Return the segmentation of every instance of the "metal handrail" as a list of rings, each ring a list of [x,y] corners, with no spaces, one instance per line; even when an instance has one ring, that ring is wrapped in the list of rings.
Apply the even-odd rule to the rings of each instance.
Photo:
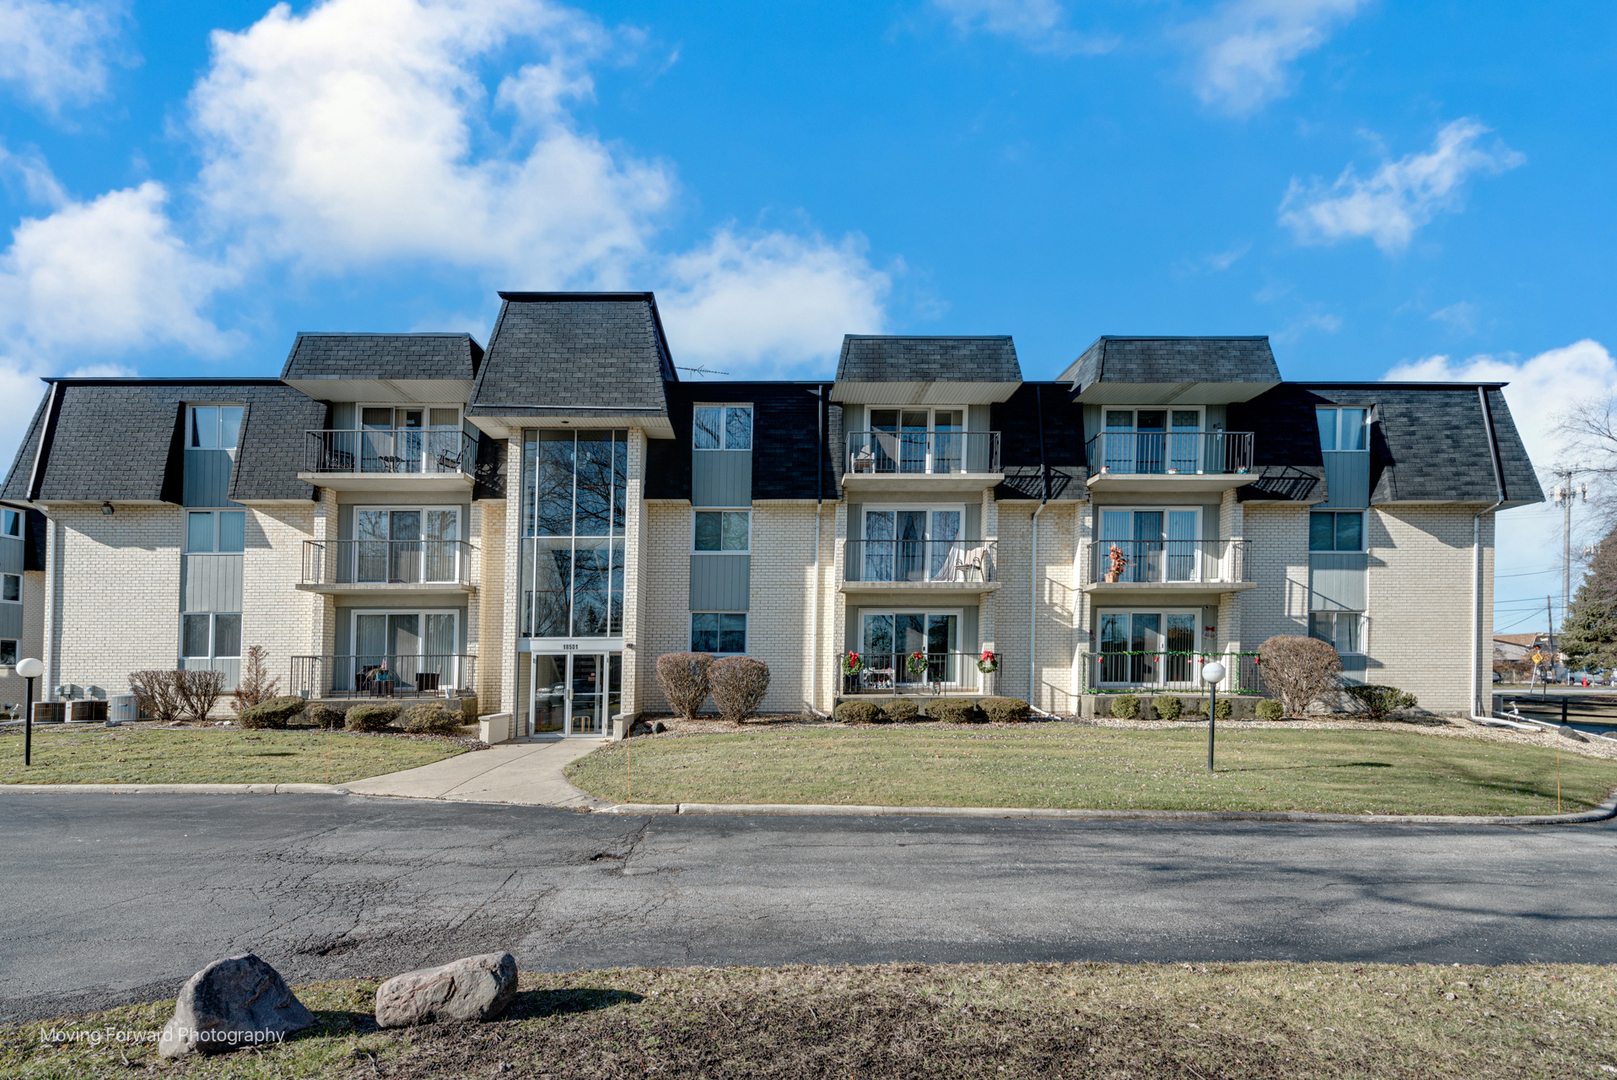
[[[847,433],[845,469],[848,474],[899,475],[944,475],[968,473],[998,473],[1000,469],[1000,432],[911,432],[866,431]]]
[[[897,651],[860,651],[861,670],[851,674],[841,667],[850,652],[844,651],[837,654],[843,694],[931,695],[944,696],[951,694],[979,694],[983,692],[985,675],[976,667],[982,653],[958,652],[926,652],[926,669],[918,673],[910,670],[909,661],[913,653]],[[999,656],[1002,669],[1005,658]]]
[[[458,427],[398,429],[324,429],[307,431],[304,471],[317,473],[410,474],[472,474],[476,463],[477,439]]]
[[[1091,474],[1243,474],[1252,469],[1254,434],[1250,432],[1216,431],[1173,431],[1169,432],[1105,432],[1092,437],[1086,444],[1086,463]]]
[[[872,582],[914,582],[955,583],[992,582],[996,580],[997,539],[971,541],[846,540],[844,580]]]
[[[290,693],[314,698],[333,697],[376,697],[443,696],[449,691],[475,692],[475,654],[348,654],[300,655],[291,657]]]
[[[1085,693],[1141,692],[1205,692],[1208,686],[1201,680],[1200,671],[1205,664],[1216,660],[1224,665],[1227,673],[1218,690],[1223,694],[1260,695],[1264,693],[1258,654],[1253,652],[1163,650],[1106,650],[1080,653],[1078,662],[1083,672]]]
[[[1090,583],[1141,583],[1172,582],[1243,583],[1247,581],[1247,541],[1240,538],[1215,540],[1098,540],[1090,545]],[[1122,565],[1114,572],[1114,549],[1118,552]]]
[[[466,540],[305,540],[303,550],[302,584],[471,584],[471,546]]]

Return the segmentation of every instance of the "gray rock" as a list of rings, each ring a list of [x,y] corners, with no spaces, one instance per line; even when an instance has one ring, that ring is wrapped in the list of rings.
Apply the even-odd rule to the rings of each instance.
[[[441,966],[409,972],[387,980],[377,990],[375,1002],[375,1020],[381,1028],[400,1027],[440,1020],[446,1021],[491,1020],[502,1014],[515,996],[517,984],[517,963],[511,953],[492,953],[460,959]]]
[[[214,1055],[244,1047],[276,1044],[288,1034],[312,1026],[315,1017],[295,996],[276,970],[254,954],[217,960],[192,976],[180,990],[174,1016],[163,1029],[159,1042],[159,1057],[170,1058],[197,1053]]]

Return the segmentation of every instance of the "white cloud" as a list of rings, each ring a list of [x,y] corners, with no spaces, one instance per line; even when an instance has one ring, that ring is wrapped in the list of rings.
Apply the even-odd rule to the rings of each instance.
[[[1109,51],[1116,46],[1116,38],[1104,35],[1081,34],[1066,27],[1067,11],[1057,0],[932,0],[935,6],[950,17],[957,30],[963,34],[983,32],[1015,38],[1034,50],[1062,55],[1097,54]]]
[[[1460,301],[1437,310],[1429,316],[1430,320],[1442,323],[1457,333],[1470,334],[1476,331],[1479,309],[1476,305],[1466,301]]]
[[[1247,114],[1290,92],[1293,79],[1290,66],[1297,58],[1322,46],[1337,25],[1353,17],[1365,0],[1233,0],[1207,19],[1186,28],[1187,36],[1199,46],[1195,91],[1204,103],[1232,114]]]
[[[1498,173],[1524,164],[1525,157],[1496,140],[1492,148],[1481,148],[1477,141],[1490,130],[1468,117],[1447,124],[1438,134],[1431,150],[1386,162],[1369,178],[1360,178],[1350,165],[1329,187],[1316,180],[1306,186],[1293,179],[1280,207],[1279,219],[1303,243],[1331,243],[1345,239],[1370,238],[1386,252],[1405,249],[1416,231],[1440,212],[1460,209],[1465,182],[1473,173]]]
[[[14,83],[24,95],[54,114],[67,105],[83,104],[105,95],[110,63],[121,58],[118,54],[124,4],[110,0],[57,0],[0,0],[0,81]]]

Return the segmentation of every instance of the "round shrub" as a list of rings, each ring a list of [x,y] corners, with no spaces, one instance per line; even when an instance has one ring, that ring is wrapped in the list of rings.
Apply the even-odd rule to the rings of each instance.
[[[982,700],[979,705],[991,723],[1017,723],[1026,722],[1030,715],[1030,707],[1028,703],[1020,699],[1004,697],[990,697]]]
[[[406,732],[414,734],[427,734],[450,735],[455,734],[460,722],[460,713],[447,710],[442,702],[430,701],[412,705],[404,709],[400,717],[401,725]]]
[[[882,713],[889,722],[899,723],[914,722],[921,716],[921,710],[916,703],[907,699],[899,699],[886,704],[882,709]]]
[[[1256,719],[1268,721],[1277,721],[1282,719],[1284,714],[1284,708],[1279,701],[1266,699],[1258,702],[1255,708]]]
[[[387,705],[362,705],[349,709],[345,717],[346,730],[360,732],[378,732],[386,730],[400,715],[400,706],[396,704]]]
[[[1170,721],[1179,719],[1183,711],[1183,701],[1175,695],[1157,695],[1152,702],[1152,707],[1157,719]]]
[[[756,715],[770,685],[770,672],[767,664],[754,658],[745,656],[730,656],[713,661],[708,669],[708,680],[713,700],[722,719],[739,724]]]
[[[1111,699],[1109,708],[1110,716],[1114,718],[1134,719],[1139,717],[1141,709],[1140,699],[1137,695],[1129,694],[1123,694]]]
[[[1233,701],[1226,697],[1218,699],[1215,709],[1215,717],[1219,720],[1229,720],[1233,715]]]
[[[258,729],[283,729],[303,713],[308,703],[300,695],[275,698],[243,709],[236,715],[236,723],[243,728]]]
[[[658,656],[655,667],[658,684],[675,715],[686,718],[694,718],[709,694],[708,674],[714,658],[706,653],[671,653]]]
[[[876,723],[882,716],[882,710],[872,703],[863,701],[846,701],[837,706],[833,715],[837,722],[856,724]]]
[[[948,723],[961,724],[977,722],[984,718],[974,702],[967,700],[955,700],[945,699],[932,702],[928,705],[928,715],[932,719]]]
[[[344,723],[344,712],[329,705],[317,704],[309,707],[305,714],[305,719],[317,727],[326,730],[335,730],[341,728]]]

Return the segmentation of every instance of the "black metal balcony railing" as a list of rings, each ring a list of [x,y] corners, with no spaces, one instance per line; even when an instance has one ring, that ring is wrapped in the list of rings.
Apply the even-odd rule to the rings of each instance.
[[[912,664],[913,653],[890,651],[868,651],[859,653],[862,668],[854,674],[842,669],[842,694],[910,695],[982,694],[986,677],[977,668],[980,653],[942,652],[926,652],[924,668],[918,671]],[[838,653],[839,666],[843,664],[849,653]]]
[[[1242,583],[1247,581],[1247,541],[1238,539],[1219,540],[1114,541],[1102,540],[1091,545],[1090,581],[1097,583],[1154,583],[1161,582],[1208,583]]]
[[[981,583],[996,581],[996,560],[997,540],[963,541],[850,540],[846,542],[844,579],[848,581],[887,582]]]
[[[383,474],[473,474],[476,461],[477,439],[458,428],[312,430],[306,433],[305,472]]]
[[[471,584],[470,544],[461,540],[426,540],[396,541],[366,540],[304,541],[302,575],[303,584]]]
[[[443,696],[450,691],[475,691],[475,655],[463,654],[390,655],[383,654],[291,656],[290,692],[315,698],[332,697],[380,697]]]
[[[1108,432],[1093,436],[1086,445],[1087,466],[1091,474],[1239,474],[1251,471],[1254,433],[1218,431],[1176,431],[1172,432]]]
[[[1217,661],[1225,667],[1227,675],[1219,688],[1221,694],[1261,695],[1264,691],[1256,652],[1210,653],[1169,650],[1111,650],[1103,648],[1099,653],[1083,653],[1080,659],[1086,692],[1121,692],[1131,690],[1146,692],[1157,690],[1204,693],[1209,689],[1199,673],[1208,662]]]
[[[941,475],[965,473],[996,473],[1000,471],[1000,432],[897,432],[876,431],[848,433],[846,470],[849,474],[924,475]]]

